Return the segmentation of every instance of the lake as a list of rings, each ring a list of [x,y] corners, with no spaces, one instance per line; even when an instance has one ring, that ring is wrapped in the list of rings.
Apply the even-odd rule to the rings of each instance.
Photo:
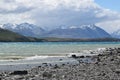
[[[25,57],[38,55],[41,56],[65,56],[67,54],[72,53],[74,53],[72,52],[77,53],[84,50],[94,50],[98,48],[116,47],[120,47],[120,42],[0,42],[0,59],[4,59],[17,58],[21,58]]]

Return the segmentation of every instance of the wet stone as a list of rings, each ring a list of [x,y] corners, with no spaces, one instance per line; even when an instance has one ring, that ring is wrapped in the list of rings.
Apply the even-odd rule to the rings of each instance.
[[[28,73],[28,71],[15,71],[11,73],[9,74],[11,75],[27,75]]]
[[[116,74],[120,74],[120,69],[116,69],[115,72]]]
[[[85,58],[85,56],[81,56],[78,58]]]
[[[77,58],[77,56],[75,55],[70,56],[73,58]]]

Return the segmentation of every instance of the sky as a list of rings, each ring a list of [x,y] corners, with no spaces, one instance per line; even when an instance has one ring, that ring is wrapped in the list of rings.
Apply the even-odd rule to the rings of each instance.
[[[120,12],[120,0],[95,0],[96,3],[105,8],[106,8],[116,11]]]
[[[0,3],[0,24],[12,23],[13,24],[18,24],[26,22],[37,25],[43,28],[55,28],[59,26],[66,26],[68,27],[73,26],[77,26],[91,24],[95,24],[100,27],[107,31],[107,32],[111,33],[119,29],[120,29],[120,5],[119,7],[120,0],[1,0]]]

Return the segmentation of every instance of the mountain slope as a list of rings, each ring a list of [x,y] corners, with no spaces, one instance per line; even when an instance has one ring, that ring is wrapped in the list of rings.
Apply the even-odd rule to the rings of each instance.
[[[43,29],[35,25],[27,23],[22,23],[20,24],[15,24],[17,25],[11,24],[4,24],[3,27],[4,28],[12,31],[20,34],[26,36],[33,37],[37,37],[41,35],[44,31]]]
[[[116,38],[120,38],[120,29],[116,31],[111,34],[112,37]]]
[[[51,37],[66,38],[110,38],[111,36],[106,32],[102,29],[94,25],[82,25],[84,26],[80,26],[78,27],[74,26],[67,28],[58,28],[51,31],[45,34],[46,37]]]
[[[31,42],[36,41],[42,41],[39,39],[28,37],[26,37],[21,35],[8,30],[2,29],[0,27],[0,42],[29,42],[33,41]]]

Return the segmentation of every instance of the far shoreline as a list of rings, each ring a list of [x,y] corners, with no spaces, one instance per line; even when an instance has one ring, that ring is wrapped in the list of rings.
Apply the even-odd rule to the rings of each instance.
[[[94,39],[90,38],[92,39],[86,38],[81,38],[83,39],[79,38],[53,38],[49,37],[45,38],[36,38],[28,37],[27,36],[28,40],[20,40],[22,39],[18,40],[20,39],[14,40],[1,40],[0,38],[0,42],[120,42],[120,39],[118,38],[92,38]]]

